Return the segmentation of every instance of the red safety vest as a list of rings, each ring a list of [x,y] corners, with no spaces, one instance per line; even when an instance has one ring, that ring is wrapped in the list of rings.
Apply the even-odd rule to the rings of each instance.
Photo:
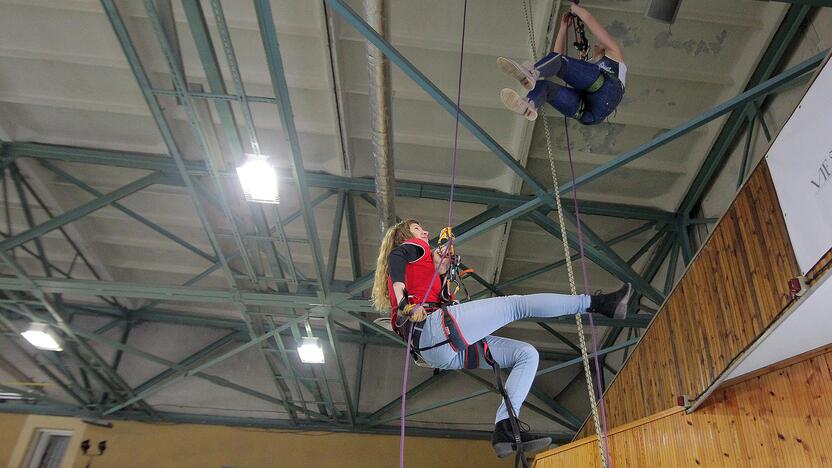
[[[441,279],[437,276],[434,280],[435,266],[429,244],[420,238],[411,238],[402,243],[416,245],[422,248],[424,254],[419,258],[406,264],[405,283],[408,295],[412,298],[411,302],[418,303],[422,301],[430,303],[440,303]],[[388,290],[392,311],[392,322],[395,326],[397,319],[398,305],[393,288],[392,281],[388,274]]]

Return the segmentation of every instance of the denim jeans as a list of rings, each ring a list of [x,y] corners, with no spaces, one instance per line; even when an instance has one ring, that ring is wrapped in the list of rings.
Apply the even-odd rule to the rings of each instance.
[[[564,115],[578,119],[583,124],[590,125],[603,122],[616,108],[623,97],[624,89],[618,78],[605,72],[605,80],[601,88],[591,94],[583,92],[592,85],[603,71],[598,65],[552,52],[534,65],[540,73],[540,78],[527,96],[538,108],[547,102]],[[545,79],[554,76],[561,78],[568,86],[559,85]]]
[[[454,317],[465,340],[471,345],[481,339],[485,339],[496,362],[503,368],[512,368],[505,386],[513,407],[518,414],[534,380],[538,365],[538,352],[532,345],[520,341],[489,335],[500,328],[514,321],[529,318],[546,318],[583,313],[590,305],[590,297],[586,295],[565,295],[545,293],[531,295],[498,297],[473,301],[448,307],[448,312]],[[464,350],[454,352],[450,344],[421,352],[424,361],[437,369],[464,369]],[[413,344],[420,347],[427,347],[446,340],[441,313],[433,313],[425,320],[419,343]],[[509,418],[504,401],[498,409],[495,422]],[[479,368],[491,368],[481,357]]]

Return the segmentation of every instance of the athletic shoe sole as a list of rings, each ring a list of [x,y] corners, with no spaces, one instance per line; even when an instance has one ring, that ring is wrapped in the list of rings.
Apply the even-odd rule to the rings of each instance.
[[[528,454],[542,450],[548,447],[552,444],[552,438],[546,437],[526,442],[522,444],[524,453]],[[515,444],[512,442],[504,442],[493,445],[493,446],[498,458],[504,458],[512,454],[515,450]]]
[[[529,90],[533,89],[535,82],[533,78],[520,64],[510,59],[503,57],[498,57],[496,64],[499,70],[500,70],[511,77],[520,82],[525,89]]]
[[[509,88],[505,88],[501,90],[500,97],[502,102],[506,108],[517,114],[521,115],[528,120],[532,121],[536,120],[538,114],[536,110],[531,107],[526,99],[522,97],[515,91]]]
[[[627,314],[628,303],[630,298],[632,294],[633,289],[631,284],[627,283],[626,285],[627,291],[625,295],[622,299],[616,306],[614,314],[614,319],[624,319]]]

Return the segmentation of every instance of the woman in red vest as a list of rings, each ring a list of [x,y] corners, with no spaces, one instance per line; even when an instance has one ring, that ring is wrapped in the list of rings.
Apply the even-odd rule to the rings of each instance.
[[[517,414],[532,385],[538,365],[538,352],[531,344],[490,334],[515,320],[552,317],[590,312],[618,319],[624,318],[632,289],[628,283],[615,293],[594,295],[564,295],[551,293],[497,297],[444,306],[441,302],[442,276],[447,271],[449,261],[439,248],[431,252],[428,233],[416,220],[407,219],[390,228],[383,238],[377,262],[372,299],[375,308],[382,313],[392,312],[392,328],[406,341],[412,332],[412,346],[418,357],[436,369],[490,368],[478,343],[483,342],[501,368],[512,368],[504,387]],[[498,456],[505,457],[516,449],[504,401],[497,410],[492,444]],[[551,444],[551,438],[539,438],[523,433],[522,440],[525,453],[540,450]]]

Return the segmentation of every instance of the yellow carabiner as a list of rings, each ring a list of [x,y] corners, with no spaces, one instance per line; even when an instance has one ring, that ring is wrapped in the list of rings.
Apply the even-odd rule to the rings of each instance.
[[[439,244],[440,246],[454,238],[453,231],[452,233],[452,228],[449,226],[442,229],[440,233],[439,240]],[[450,247],[449,255],[455,255],[454,246],[452,243]]]

